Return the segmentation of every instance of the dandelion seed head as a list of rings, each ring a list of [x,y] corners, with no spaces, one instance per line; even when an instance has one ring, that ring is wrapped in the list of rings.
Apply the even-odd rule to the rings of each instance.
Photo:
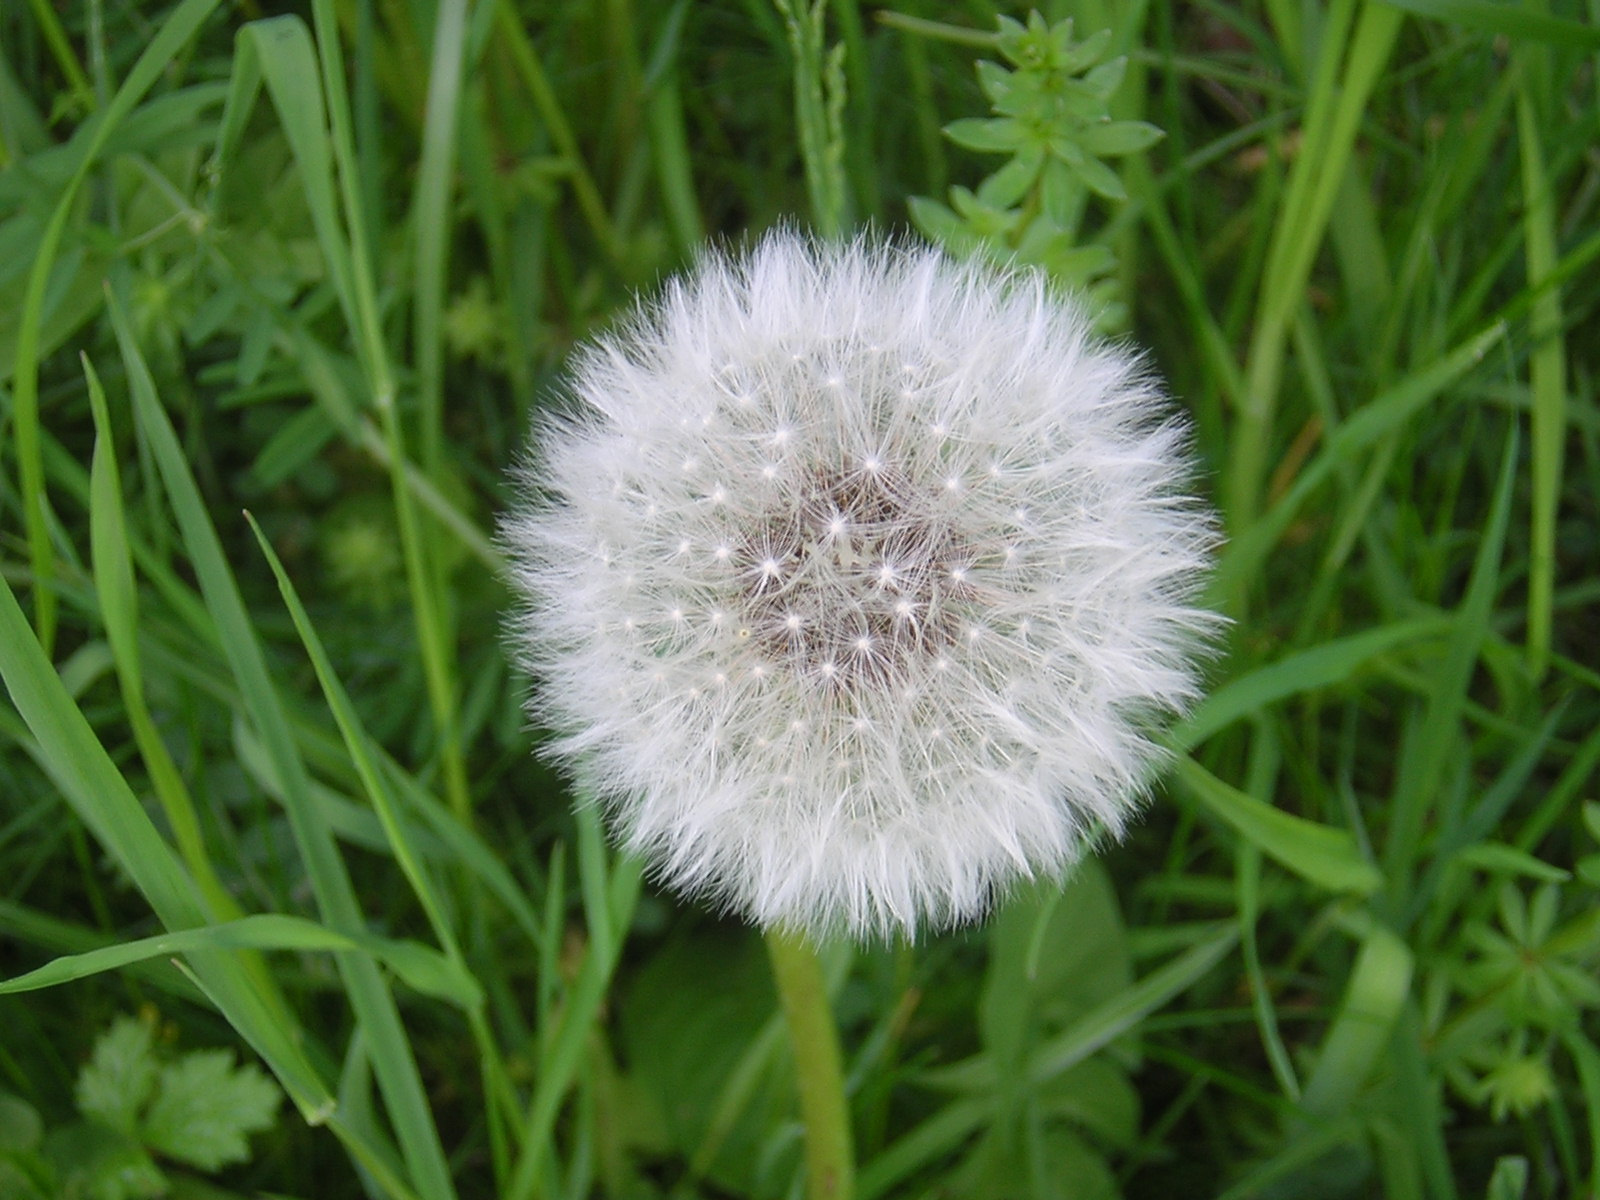
[[[769,925],[869,937],[971,921],[1022,878],[1059,875],[1100,839],[1120,835],[1139,806],[1157,755],[1152,729],[1194,698],[1199,654],[1216,620],[1194,606],[1215,536],[1208,512],[1187,496],[1186,432],[1136,358],[1095,338],[1084,315],[1032,274],[952,261],[933,249],[872,244],[824,245],[781,230],[743,256],[711,254],[619,329],[579,352],[572,370],[572,410],[543,424],[523,476],[531,498],[504,522],[523,602],[513,629],[520,656],[538,680],[530,711],[558,734],[549,753],[572,767],[604,804],[613,833],[669,883]]]

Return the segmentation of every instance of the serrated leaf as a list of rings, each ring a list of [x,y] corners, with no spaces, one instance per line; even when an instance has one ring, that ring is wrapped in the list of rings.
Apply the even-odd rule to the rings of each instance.
[[[124,1016],[118,1018],[96,1042],[90,1061],[80,1072],[75,1091],[77,1107],[84,1116],[130,1135],[137,1127],[139,1112],[150,1094],[156,1078],[158,1064],[153,1049],[153,1031],[148,1024],[134,1017]]]
[[[165,1156],[208,1172],[249,1158],[247,1135],[272,1127],[281,1094],[277,1086],[253,1064],[235,1067],[233,1052],[221,1049],[194,1052],[161,1069],[157,1093],[140,1131],[145,1144]]]
[[[1030,141],[1026,128],[1013,118],[1002,117],[997,118],[966,118],[957,120],[942,127],[944,134],[957,144],[980,151],[1015,152]]]
[[[1085,128],[1078,136],[1079,144],[1089,153],[1100,156],[1117,157],[1145,150],[1165,136],[1164,131],[1154,125],[1139,121],[1110,121]]]

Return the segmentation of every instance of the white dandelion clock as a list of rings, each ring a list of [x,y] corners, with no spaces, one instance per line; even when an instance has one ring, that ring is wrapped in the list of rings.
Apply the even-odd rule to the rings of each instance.
[[[1095,338],[1084,314],[1037,278],[906,246],[826,245],[786,231],[769,235],[745,257],[712,256],[575,359],[572,412],[544,423],[521,481],[533,496],[505,524],[524,601],[514,626],[520,652],[539,683],[530,711],[560,735],[550,747],[603,802],[614,834],[672,886],[733,908],[765,926],[869,936],[971,920],[1017,880],[1060,873],[1100,838],[1119,836],[1138,805],[1156,757],[1152,728],[1195,696],[1195,656],[1216,619],[1193,606],[1215,534],[1207,511],[1187,496],[1186,432],[1136,358]]]

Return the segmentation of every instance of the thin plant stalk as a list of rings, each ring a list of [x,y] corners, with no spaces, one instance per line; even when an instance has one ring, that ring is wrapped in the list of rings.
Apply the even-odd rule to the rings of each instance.
[[[849,1108],[844,1086],[839,1045],[819,958],[812,944],[805,937],[773,928],[765,936],[773,974],[790,1034],[805,1140],[808,1200],[849,1200],[854,1194],[854,1161]]]

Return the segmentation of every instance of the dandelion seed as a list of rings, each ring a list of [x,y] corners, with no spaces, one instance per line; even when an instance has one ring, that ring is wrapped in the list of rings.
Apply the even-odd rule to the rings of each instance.
[[[579,352],[573,371],[574,411],[544,424],[522,481],[534,497],[504,523],[524,604],[515,622],[520,656],[539,681],[530,711],[558,733],[551,755],[581,769],[603,801],[613,833],[672,886],[733,908],[760,924],[867,937],[971,921],[1021,878],[1059,875],[1099,840],[1120,835],[1138,808],[1158,756],[1153,728],[1194,699],[1197,658],[1217,620],[1194,605],[1215,538],[1209,513],[1187,497],[1186,433],[1137,359],[1095,339],[1085,316],[1032,274],[952,261],[930,248],[822,245],[779,231],[742,258],[712,254],[618,332]],[[729,404],[728,379],[762,402]]]

